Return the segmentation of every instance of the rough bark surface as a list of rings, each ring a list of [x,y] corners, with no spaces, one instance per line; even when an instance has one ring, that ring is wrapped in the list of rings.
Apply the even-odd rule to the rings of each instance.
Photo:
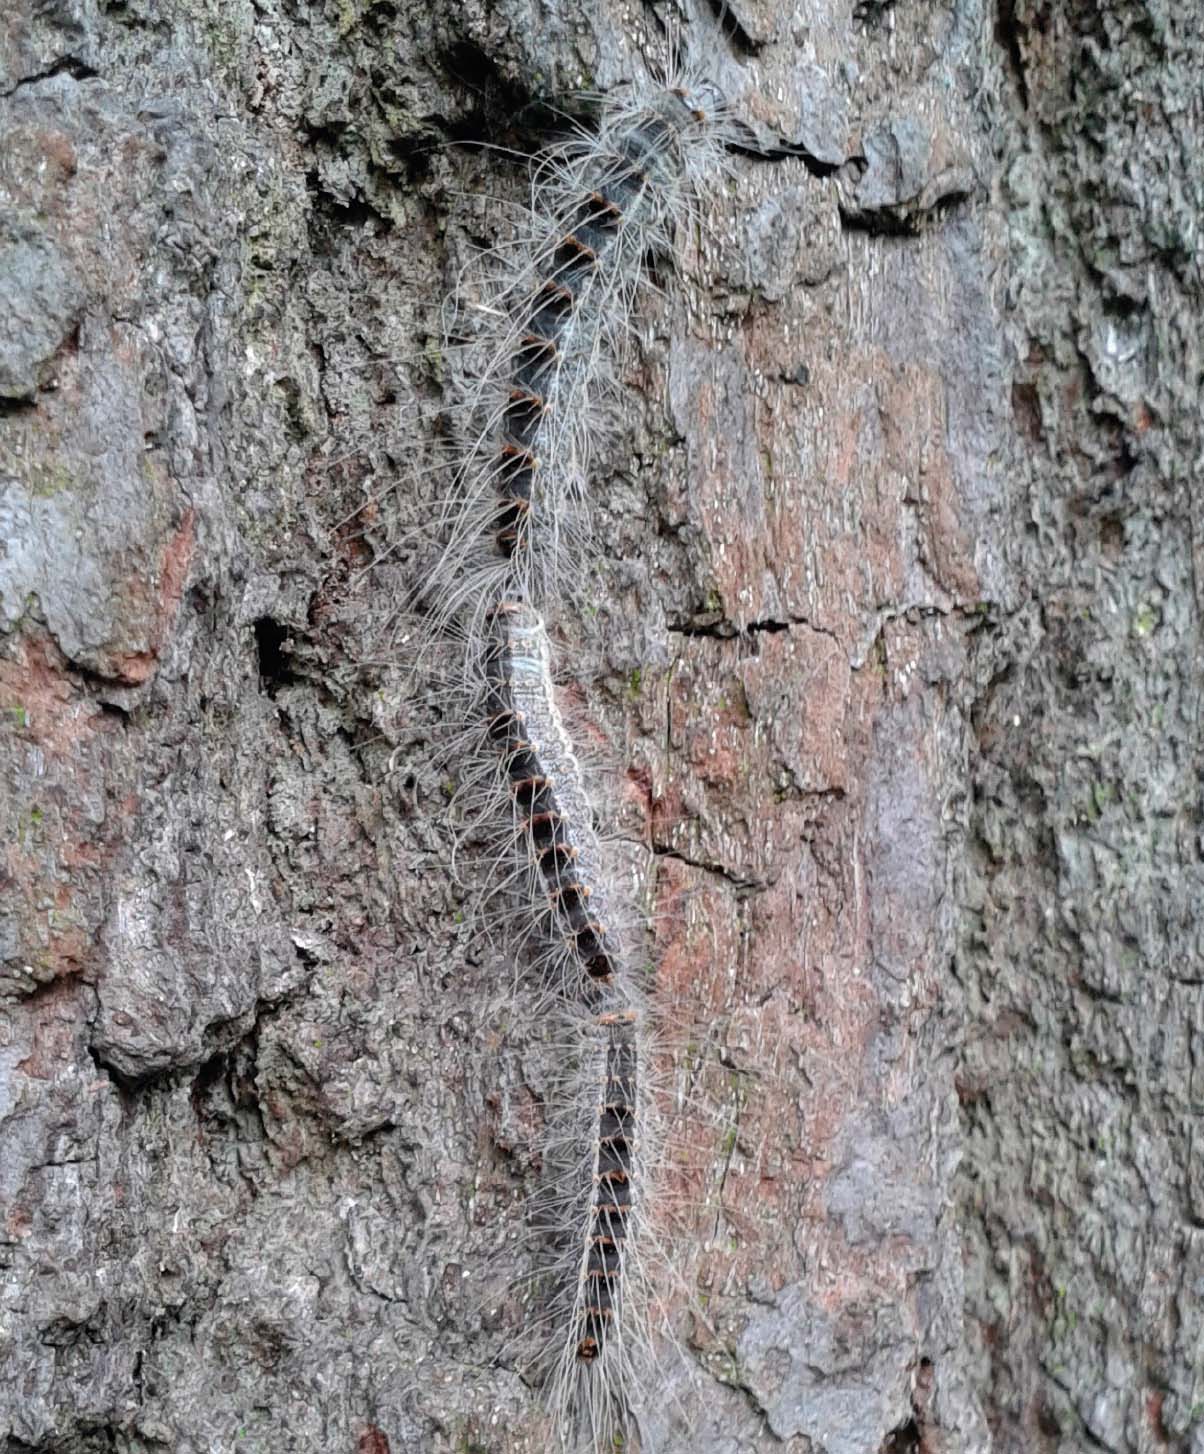
[[[998,20],[1007,63],[999,78],[996,198],[1008,230],[1007,311],[1011,339],[1013,420],[1004,515],[1011,599],[991,611],[976,660],[982,688],[974,709],[973,832],[966,859],[968,917],[958,972],[968,989],[967,1042],[959,1086],[966,1142],[962,1175],[971,1317],[997,1450],[1204,1450],[1204,1184],[1201,1180],[1204,1037],[1200,767],[1202,522],[1200,508],[1202,106],[1196,81],[1204,64],[1204,25],[1198,12],[1160,3],[1062,7],[1019,2]]]
[[[1198,762],[1200,525],[1190,490],[1199,464],[1199,24],[1155,6],[986,9],[978,2],[748,4],[691,10],[683,28],[765,153],[740,155],[642,328],[614,456],[598,481],[591,607],[556,622],[567,692],[607,763],[597,802],[655,918],[654,988],[678,1077],[696,1082],[671,1163],[678,1285],[665,1288],[674,1335],[644,1445],[707,1454],[1201,1448],[1200,987]],[[532,148],[557,99],[645,74],[664,44],[654,13],[617,4],[359,0],[19,0],[0,17],[0,710],[3,714],[0,1015],[0,1438],[15,1452],[544,1450],[540,1397],[522,1376],[522,1205],[536,1187],[549,1053],[469,919],[474,869],[452,857],[438,707],[397,614],[423,573],[438,479],[441,302],[526,188],[522,160],[468,142]]]

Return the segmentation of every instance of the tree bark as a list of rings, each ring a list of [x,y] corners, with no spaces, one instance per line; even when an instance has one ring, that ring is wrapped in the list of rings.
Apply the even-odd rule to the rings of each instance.
[[[674,1085],[692,1084],[669,1147],[669,1348],[642,1427],[644,1449],[858,1453],[1203,1449],[1201,1105],[1199,407],[1201,23],[1166,4],[817,3],[801,10],[754,1],[688,8],[680,33],[749,132],[641,319],[620,386],[616,441],[596,479],[591,578],[553,622],[565,694],[602,758],[596,807],[652,918],[651,985]],[[520,1232],[554,1080],[539,1022],[470,921],[480,866],[453,851],[437,672],[415,656],[405,610],[429,563],[454,367],[441,353],[443,304],[525,197],[527,153],[572,92],[645,78],[666,44],[655,14],[615,4],[242,0],[21,0],[0,21],[0,819],[0,1212],[0,1432],[8,1452],[544,1450],[548,1423],[520,1355],[533,1256]]]
[[[1001,11],[997,28],[997,207],[1009,224],[1006,307],[1012,362],[1006,551],[1013,596],[980,638],[963,942],[957,974],[967,990],[967,1036],[959,1087],[965,1148],[960,1186],[977,1365],[999,1450],[1204,1450],[1204,1330],[1199,1293],[1204,1265],[1200,1156],[1202,998],[1200,786],[1200,305],[1201,101],[1188,79],[1204,59],[1201,17],[1164,4],[1054,7],[1023,3]]]

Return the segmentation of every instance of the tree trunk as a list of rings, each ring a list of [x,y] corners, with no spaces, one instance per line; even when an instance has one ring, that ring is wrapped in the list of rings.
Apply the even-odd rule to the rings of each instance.
[[[564,698],[601,759],[596,810],[651,920],[650,990],[678,1103],[664,1174],[666,1340],[639,1447],[674,1452],[1204,1450],[1202,1100],[1199,574],[1201,74],[1204,31],[1189,7],[905,0],[785,5],[689,6],[684,49],[724,92],[747,135],[645,307],[616,391],[616,441],[592,480],[592,569],[553,623]],[[522,1230],[557,1082],[523,976],[473,926],[482,865],[454,849],[439,664],[416,656],[408,611],[431,560],[456,364],[443,354],[443,314],[482,246],[498,258],[537,147],[569,95],[646,79],[667,46],[650,6],[371,0],[19,0],[0,20],[0,705],[3,749],[0,1434],[14,1451],[510,1451],[548,1448],[549,1423],[523,1351],[535,1254]]]
[[[964,857],[965,907],[956,976],[966,989],[965,1049],[959,1078],[964,1144],[960,1183],[976,1367],[999,1450],[1204,1450],[1204,1185],[1200,1135],[1204,957],[1200,821],[1201,563],[1200,468],[1202,109],[1196,82],[1204,57],[1200,13],[1165,4],[1061,7],[1021,3],[1001,9],[996,31],[997,209],[1009,225],[1005,321],[1011,338],[1009,463],[1004,516],[1009,597],[980,638],[973,722],[971,834]]]

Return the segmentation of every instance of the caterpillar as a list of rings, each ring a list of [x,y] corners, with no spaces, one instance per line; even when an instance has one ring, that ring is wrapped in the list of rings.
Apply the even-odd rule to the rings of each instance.
[[[613,396],[612,369],[627,351],[632,313],[640,292],[652,286],[648,258],[670,256],[695,209],[699,182],[721,170],[732,129],[726,107],[708,84],[685,72],[654,88],[634,88],[602,99],[596,129],[579,128],[533,163],[526,235],[503,252],[479,299],[459,299],[450,333],[470,314],[476,334],[466,366],[472,375],[466,427],[437,524],[448,541],[423,588],[437,625],[465,618],[468,638],[479,641],[485,613],[504,597],[537,604],[576,595],[588,561],[589,466],[610,431],[606,403]]]
[[[593,1442],[604,1448],[620,1427],[626,1387],[633,1377],[633,1318],[626,1318],[630,1263],[650,1192],[649,1176],[639,1159],[652,1107],[646,1094],[647,1015],[618,935],[606,922],[607,889],[578,764],[551,695],[548,638],[537,612],[522,603],[505,601],[494,610],[488,653],[488,727],[513,804],[513,828],[526,863],[533,900],[546,899],[548,937],[554,947],[559,994],[580,1010],[576,1056],[582,1080],[568,1102],[585,1106],[584,1120],[563,1137],[569,1151],[566,1200],[559,1217],[564,1247],[561,1345],[551,1381],[554,1404],[565,1425],[589,1430]],[[574,1166],[573,1146],[582,1148]]]
[[[650,1091],[651,1019],[620,921],[626,914],[606,872],[578,756],[556,702],[543,608],[550,599],[571,598],[588,559],[586,505],[611,368],[625,353],[636,296],[649,285],[648,257],[670,255],[694,209],[698,186],[719,172],[730,132],[726,107],[707,83],[682,72],[659,86],[633,87],[601,101],[595,128],[580,128],[536,159],[532,171],[529,239],[507,253],[485,300],[472,304],[480,360],[470,392],[469,427],[439,516],[447,542],[424,588],[433,638],[458,637],[465,649],[466,793],[502,843],[503,888],[518,886],[523,925],[515,944],[538,964],[542,1004],[561,1017],[569,1050],[549,1133],[549,1163],[556,1168],[556,1292],[548,1314],[551,1336],[542,1362],[561,1447],[594,1451],[615,1448],[635,1423],[649,1339],[646,1288],[651,1261],[653,1098]]]
[[[638,1300],[648,1287],[649,1229],[653,1139],[649,1123],[655,1112],[648,1084],[649,1037],[644,1008],[630,992],[609,987],[598,998],[615,1006],[582,1016],[578,1054],[580,1102],[586,1113],[575,1130],[581,1137],[579,1159],[562,1208],[565,1236],[560,1295],[552,1310],[562,1322],[558,1339],[553,1343],[547,1385],[563,1444],[600,1450],[620,1447],[650,1366],[649,1309]]]
[[[579,762],[551,689],[550,647],[542,620],[530,605],[504,600],[491,613],[487,660],[486,730],[498,755],[498,769],[511,798],[513,821],[509,826],[521,863],[528,867],[531,912],[540,919],[542,900],[552,924],[551,943],[560,946],[558,979],[564,992],[589,999],[596,987],[613,982],[622,972],[623,952],[609,914],[611,895],[606,885]],[[575,969],[585,977],[579,985],[565,982]]]

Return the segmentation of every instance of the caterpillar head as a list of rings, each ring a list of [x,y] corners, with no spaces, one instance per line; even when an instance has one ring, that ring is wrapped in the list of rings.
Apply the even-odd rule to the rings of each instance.
[[[725,122],[728,114],[728,104],[718,85],[708,80],[683,80],[670,84],[667,88],[667,94],[678,101],[685,109],[694,125],[709,129],[714,128]]]

